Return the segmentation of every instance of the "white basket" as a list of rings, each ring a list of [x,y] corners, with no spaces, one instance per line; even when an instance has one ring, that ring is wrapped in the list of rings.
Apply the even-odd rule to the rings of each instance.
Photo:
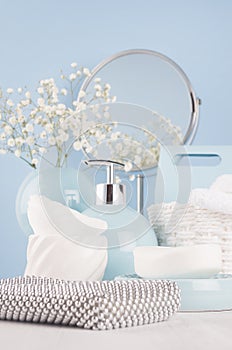
[[[165,246],[179,246],[214,243],[220,245],[222,250],[222,257],[223,263],[221,272],[231,274],[232,272],[232,215],[201,208],[191,204],[183,205],[172,202],[159,205],[153,205],[148,208],[148,214],[150,222],[156,232],[159,244]]]

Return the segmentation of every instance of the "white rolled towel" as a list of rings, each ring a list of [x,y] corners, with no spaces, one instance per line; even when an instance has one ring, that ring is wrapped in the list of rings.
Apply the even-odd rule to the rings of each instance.
[[[211,190],[223,192],[228,194],[232,195],[232,174],[224,174],[220,176],[216,178],[216,179],[213,183],[210,188]]]
[[[52,201],[45,197],[36,195],[31,197],[28,204],[28,218],[34,234],[29,237],[27,252],[27,263],[25,271],[25,275],[32,275],[46,277],[58,278],[68,280],[102,280],[107,263],[107,242],[106,238],[100,235],[107,229],[107,223],[102,220],[88,217],[57,202]]]
[[[201,188],[197,188],[192,190],[190,195],[189,202],[191,204],[194,206],[199,207],[202,209],[207,209],[213,211],[231,215],[232,213],[232,195],[215,189],[210,188],[210,189]]]
[[[144,278],[208,278],[220,272],[222,268],[222,259],[220,246],[215,244],[199,244],[201,245],[173,247],[136,247],[133,252],[134,254],[135,272],[140,276]]]
[[[232,213],[232,174],[224,174],[216,178],[216,179],[212,184],[209,189],[193,189],[190,196],[190,203],[203,209],[209,209],[209,210],[231,215]]]

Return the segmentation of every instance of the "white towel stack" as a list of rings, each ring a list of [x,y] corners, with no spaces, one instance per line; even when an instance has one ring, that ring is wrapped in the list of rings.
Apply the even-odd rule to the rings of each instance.
[[[222,251],[222,273],[232,273],[232,174],[219,176],[209,189],[196,189],[192,190],[188,203],[184,205],[176,202],[157,204],[152,205],[148,209],[148,213],[149,219],[157,234],[159,244],[165,246],[181,246],[201,244],[220,244]]]

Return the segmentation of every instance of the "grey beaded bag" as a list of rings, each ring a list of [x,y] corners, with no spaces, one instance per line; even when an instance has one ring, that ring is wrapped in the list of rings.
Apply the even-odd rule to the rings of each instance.
[[[23,277],[4,279],[0,280],[0,320],[6,320],[23,321],[27,322],[55,324],[78,327],[95,330],[106,330],[147,324],[166,320],[178,310],[180,305],[180,291],[175,282],[160,280],[155,281],[134,279],[126,280],[104,281],[100,282],[96,281],[89,281],[85,282],[75,281],[65,281],[51,278],[31,277]]]

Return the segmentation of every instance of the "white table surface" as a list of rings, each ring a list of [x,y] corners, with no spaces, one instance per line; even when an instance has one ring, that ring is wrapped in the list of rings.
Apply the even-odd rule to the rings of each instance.
[[[180,350],[184,349],[189,350],[232,350],[232,311],[226,311],[224,312],[184,313],[179,313],[174,316],[168,321],[151,325],[108,331],[91,331],[74,328],[45,325],[29,324],[16,322],[0,321],[0,350],[47,350],[64,350],[75,349],[86,350],[90,349],[113,350],[138,350]]]

